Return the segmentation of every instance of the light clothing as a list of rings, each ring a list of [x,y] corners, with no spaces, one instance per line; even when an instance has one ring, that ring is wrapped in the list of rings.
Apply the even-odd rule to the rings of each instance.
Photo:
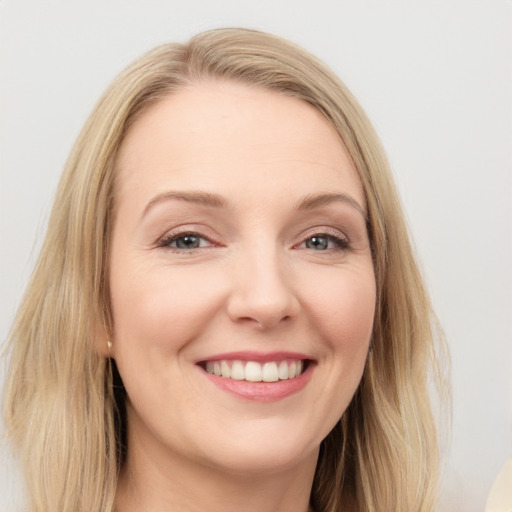
[[[487,502],[485,512],[512,512],[512,460],[510,458],[498,475],[491,489]]]

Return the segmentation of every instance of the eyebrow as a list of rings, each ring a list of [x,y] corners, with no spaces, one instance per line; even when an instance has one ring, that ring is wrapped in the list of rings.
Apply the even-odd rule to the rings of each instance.
[[[215,208],[228,208],[228,202],[222,195],[199,191],[169,191],[157,195],[149,201],[143,211],[142,218],[156,205],[171,200],[178,200]],[[344,203],[352,207],[356,210],[367,220],[367,215],[364,209],[360,206],[358,202],[349,195],[342,193],[319,193],[315,194],[308,194],[297,203],[294,209],[297,211],[319,208],[335,203],[340,202]]]
[[[318,208],[339,202],[347,204],[357,210],[362,215],[365,220],[367,220],[367,213],[359,203],[349,195],[342,193],[319,193],[317,194],[309,194],[299,201],[296,207],[296,210],[308,210]]]
[[[227,200],[218,194],[198,191],[182,191],[178,192],[172,191],[168,191],[157,195],[147,204],[143,211],[142,216],[145,216],[151,208],[152,209],[157,204],[171,200],[178,200],[216,208],[227,208]]]

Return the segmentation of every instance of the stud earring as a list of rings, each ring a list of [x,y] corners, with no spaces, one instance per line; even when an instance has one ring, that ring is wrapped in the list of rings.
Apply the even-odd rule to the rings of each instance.
[[[112,343],[109,339],[107,342],[108,349],[110,350],[112,347]]]

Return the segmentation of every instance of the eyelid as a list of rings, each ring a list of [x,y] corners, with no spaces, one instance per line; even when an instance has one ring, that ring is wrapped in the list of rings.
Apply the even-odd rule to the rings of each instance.
[[[225,246],[216,237],[205,234],[204,230],[199,228],[194,227],[190,226],[177,227],[170,230],[156,240],[155,245],[158,248],[163,248],[174,249],[178,252],[192,252],[199,249],[203,249],[215,246]],[[339,241],[348,248],[351,244],[349,236],[345,232],[340,229],[326,226],[316,226],[305,231],[300,237],[298,242],[293,245],[293,248],[298,248],[309,239],[315,236],[325,236],[335,241]],[[189,249],[174,248],[169,244],[174,240],[188,235],[195,236],[207,241],[209,245],[205,247],[201,247]],[[345,249],[340,244],[340,249]]]
[[[213,246],[221,246],[222,244],[215,238],[209,235],[206,235],[201,229],[186,227],[181,228],[179,227],[168,231],[156,241],[156,248],[164,248],[173,249],[177,252],[192,252],[199,249],[204,249]],[[197,237],[207,241],[210,244],[206,247],[193,248],[185,250],[171,246],[170,243],[174,240],[188,235]]]
[[[350,239],[348,235],[343,231],[339,229],[325,226],[320,226],[309,229],[301,235],[299,243],[304,243],[304,241],[314,236],[322,235],[326,235],[336,239],[344,240],[348,244],[350,244]]]
[[[349,237],[342,231],[335,228],[324,226],[318,226],[308,230],[301,235],[300,242],[294,245],[292,249],[304,250],[319,255],[319,256],[324,255],[324,256],[343,253],[351,250],[352,246]],[[307,247],[307,241],[315,237],[327,238],[328,242],[332,246],[320,250],[316,250],[311,247]]]

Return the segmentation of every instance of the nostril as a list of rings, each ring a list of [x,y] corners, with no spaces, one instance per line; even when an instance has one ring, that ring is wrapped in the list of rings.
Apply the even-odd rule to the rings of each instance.
[[[243,317],[236,320],[239,324],[250,326],[252,324],[261,330],[269,329],[283,323],[289,323],[292,321],[292,317],[289,315],[283,316],[285,317],[266,315],[255,315],[255,317]]]
[[[228,305],[228,313],[232,320],[237,323],[249,326],[252,324],[262,330],[274,327],[282,323],[290,323],[297,314],[299,310],[295,299],[279,301],[268,301],[259,300],[255,297],[247,299],[239,298],[234,297]]]

